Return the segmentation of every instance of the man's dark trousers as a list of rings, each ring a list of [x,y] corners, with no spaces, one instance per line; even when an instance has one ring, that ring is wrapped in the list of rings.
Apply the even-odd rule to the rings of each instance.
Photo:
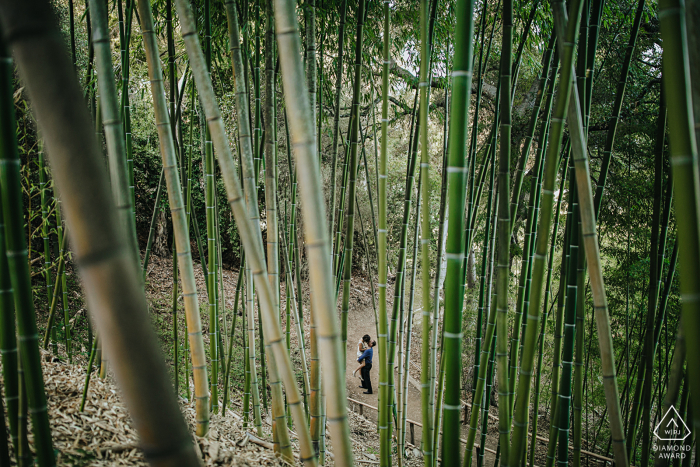
[[[362,383],[362,387],[366,389],[368,393],[373,394],[370,372],[372,368],[372,364],[365,361],[365,366],[361,370],[361,374],[363,382]]]

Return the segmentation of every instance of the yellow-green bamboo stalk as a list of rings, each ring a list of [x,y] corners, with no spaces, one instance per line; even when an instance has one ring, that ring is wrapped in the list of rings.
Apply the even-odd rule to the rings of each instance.
[[[329,235],[322,192],[322,181],[313,130],[315,123],[312,119],[307,91],[304,87],[303,69],[301,61],[299,31],[294,2],[289,0],[275,0],[276,31],[283,82],[291,132],[291,142],[298,157],[297,170],[304,220],[304,226],[313,305],[319,342],[319,348],[323,370],[323,385],[327,399],[327,416],[333,441],[335,465],[352,466],[352,449],[347,418],[344,363],[341,349],[332,280]]]
[[[663,77],[668,107],[668,124],[670,136],[671,165],[674,179],[675,206],[678,225],[678,239],[683,255],[680,267],[683,330],[686,337],[686,353],[688,357],[688,381],[693,388],[700,388],[700,367],[697,363],[697,357],[700,353],[700,339],[692,338],[700,333],[700,294],[698,294],[698,283],[700,260],[700,186],[696,137],[694,133],[688,57],[687,33],[685,22],[685,6],[683,0],[660,0],[658,15],[661,27],[661,34],[664,41],[663,60]],[[692,390],[691,401],[693,408],[693,422],[696,434],[700,428],[700,391]]]
[[[431,239],[430,214],[430,156],[428,150],[428,70],[430,61],[429,57],[428,24],[428,0],[420,0],[420,37],[421,51],[419,88],[420,92],[420,107],[419,115],[421,154],[420,175],[422,182],[422,196],[424,200],[421,211],[421,268],[422,302],[423,308],[421,321],[422,331],[421,378],[422,392],[421,390],[423,457],[425,467],[432,467],[435,454],[433,443],[433,420],[430,382],[431,367],[430,363],[431,319],[430,243]]]
[[[189,236],[178,167],[167,108],[156,34],[150,4],[147,0],[139,0],[138,7],[142,23],[142,31],[144,46],[149,67],[149,76],[155,111],[166,183],[173,221],[180,273],[182,284],[186,318],[193,369],[196,417],[197,423],[196,432],[197,436],[204,436],[208,432],[209,414],[209,394],[206,361],[197,294],[190,248]]]
[[[280,316],[279,240],[277,192],[277,126],[276,103],[276,79],[274,67],[275,51],[275,40],[273,30],[273,16],[272,3],[267,1],[265,10],[267,21],[265,37],[265,100],[264,104],[265,144],[265,197],[267,224],[267,254],[268,278],[273,294],[274,316]],[[273,434],[280,454],[289,462],[294,462],[289,434],[287,430],[286,416],[283,396],[276,363],[268,346],[268,367],[272,397],[272,408]]]
[[[204,108],[215,149],[228,195],[228,199],[239,230],[242,243],[246,253],[246,260],[250,262],[251,272],[257,290],[265,339],[286,388],[288,401],[297,429],[302,461],[309,466],[315,466],[316,462],[294,373],[274,309],[274,298],[267,275],[267,271],[262,248],[262,240],[259,225],[254,223],[250,215],[253,210],[257,212],[257,203],[253,206],[246,206],[244,196],[234,163],[229,143],[199,42],[197,30],[189,3],[185,0],[177,0],[176,4],[183,37],[190,61],[198,91]],[[232,2],[226,2],[226,9],[229,22],[230,36],[238,38],[238,24],[236,8]],[[252,151],[247,151],[245,146],[242,153],[244,177],[252,172]],[[241,137],[246,133],[241,127]],[[239,126],[246,123],[239,119]]]

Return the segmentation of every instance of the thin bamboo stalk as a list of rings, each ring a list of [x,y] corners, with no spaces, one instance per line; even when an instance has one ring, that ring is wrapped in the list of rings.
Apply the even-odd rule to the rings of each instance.
[[[663,65],[665,87],[668,106],[668,125],[670,132],[671,167],[673,172],[679,248],[683,250],[683,259],[679,275],[681,279],[680,289],[682,298],[682,317],[685,336],[696,336],[700,331],[700,316],[697,289],[699,284],[691,278],[698,278],[697,269],[700,265],[700,209],[698,205],[700,186],[698,174],[697,147],[693,126],[690,93],[687,36],[684,14],[684,4],[678,0],[662,0],[659,5],[659,16],[661,28],[661,35],[664,40]],[[700,353],[700,340],[689,338],[686,342],[686,351],[688,358],[688,380],[691,387],[700,387],[700,367],[694,362]],[[700,425],[700,391],[693,391],[691,395],[692,404],[694,408],[692,420],[696,433]]]
[[[428,79],[430,64],[430,45],[428,37],[428,0],[420,0],[420,79],[419,83],[420,93],[419,121],[421,146],[421,162],[422,194],[424,201],[422,206],[421,235],[421,267],[422,301],[423,308],[421,321],[422,331],[421,382],[422,386],[421,399],[423,430],[423,450],[424,466],[432,467],[435,454],[433,443],[433,420],[431,390],[429,383],[431,374],[429,345],[431,334],[430,312],[431,308],[430,259],[430,247],[431,235],[429,202],[430,198],[430,159],[428,149]]]
[[[267,18],[265,36],[265,100],[264,104],[265,144],[265,199],[267,223],[267,248],[268,278],[273,294],[273,309],[279,325],[280,310],[279,245],[280,236],[278,222],[277,183],[277,126],[276,103],[276,78],[274,66],[275,56],[275,41],[273,29],[273,17],[272,3],[268,1],[265,6],[265,14]],[[288,433],[283,395],[276,362],[268,346],[270,384],[272,399],[272,410],[273,430],[280,454],[290,462],[294,459]]]
[[[0,202],[0,356],[2,364],[5,405],[7,412],[7,418],[10,430],[10,435],[16,454],[20,450],[18,442],[19,391],[18,372],[18,355],[15,319],[15,311],[11,279],[5,245],[5,223],[2,204]],[[4,47],[0,37],[0,54]],[[0,55],[3,60],[7,58]]]
[[[499,222],[497,231],[498,241],[496,295],[497,323],[498,333],[501,337],[498,341],[496,352],[498,384],[499,388],[499,446],[506,466],[510,466],[509,449],[510,451],[511,412],[507,360],[507,331],[510,264],[510,208],[507,201],[510,189],[511,112],[512,35],[513,29],[513,0],[503,0],[503,32],[501,62],[499,79],[501,83],[500,110],[500,149],[498,169],[498,186],[499,198],[504,201],[499,205]],[[516,317],[515,333],[520,328]]]
[[[199,436],[203,436],[208,432],[209,408],[208,382],[200,316],[189,241],[189,235],[186,216],[184,214],[184,205],[178,168],[164,93],[161,67],[159,59],[158,47],[150,4],[146,1],[139,1],[138,6],[142,24],[142,32],[149,68],[149,75],[155,110],[168,195],[173,221],[176,246],[179,253],[178,261],[182,283],[188,334],[194,375],[197,428],[196,432]]]
[[[577,93],[572,93],[567,117],[571,134],[574,159],[576,169],[575,173],[581,211],[581,224],[583,241],[586,252],[586,259],[590,272],[590,279],[597,327],[606,402],[608,408],[615,458],[617,463],[622,466],[630,465],[625,447],[622,418],[621,417],[611,333],[597,237],[595,223],[595,207],[592,193],[585,135],[583,130],[581,109]],[[554,7],[555,25],[558,31],[563,32],[567,18],[566,11],[562,4]],[[564,50],[560,47],[559,51],[562,56]]]

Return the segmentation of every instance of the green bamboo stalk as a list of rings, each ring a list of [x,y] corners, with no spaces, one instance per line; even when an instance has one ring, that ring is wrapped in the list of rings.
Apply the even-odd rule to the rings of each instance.
[[[155,110],[168,195],[173,221],[176,245],[179,252],[178,262],[181,275],[187,325],[195,383],[196,414],[197,426],[196,433],[202,437],[208,432],[209,411],[208,382],[204,349],[198,303],[189,243],[189,235],[186,216],[184,214],[184,206],[180,180],[165,99],[157,41],[150,4],[146,1],[139,1],[138,6],[142,24],[142,32],[149,68],[149,75]]]
[[[306,359],[305,341],[301,317],[301,310],[297,308],[297,299],[295,289],[292,283],[290,284],[291,300],[293,309],[291,314],[293,314],[295,322],[295,330],[300,347],[301,368],[304,386],[304,392],[305,396],[310,393],[310,387],[309,372]],[[286,246],[286,235],[282,229],[283,238],[282,249],[282,254],[286,270],[292,270],[292,266]],[[306,401],[304,405],[308,405]]]
[[[654,322],[660,289],[660,269],[663,265],[658,263],[660,250],[662,246],[660,242],[660,234],[662,218],[661,205],[663,194],[664,162],[664,149],[667,115],[665,101],[664,89],[662,87],[660,109],[657,124],[655,155],[654,197],[651,226],[650,265],[648,300],[646,323],[646,332],[644,344],[645,364],[639,366],[645,368],[645,375],[643,393],[643,411],[640,429],[642,430],[642,452],[641,467],[649,466],[651,433],[651,404],[654,363],[654,352],[656,345],[654,341]]]
[[[232,364],[233,346],[235,334],[235,330],[238,313],[238,306],[242,282],[244,274],[242,273],[244,258],[241,258],[241,266],[239,270],[233,305],[233,322],[231,327],[227,357],[226,371],[225,373],[222,409],[222,414],[226,415],[226,408],[228,401],[228,397],[230,385],[230,373]],[[244,331],[242,335],[246,335]]]
[[[445,367],[444,372],[450,376],[445,382],[443,445],[442,460],[447,464],[459,465],[461,448],[460,439],[460,379],[453,376],[461,374],[462,315],[464,300],[464,286],[463,261],[465,244],[464,213],[466,201],[467,149],[467,133],[473,62],[472,48],[474,27],[473,20],[474,0],[461,0],[457,5],[456,14],[454,62],[452,72],[452,95],[450,111],[450,139],[447,172],[447,181],[449,192],[448,228],[445,254],[447,265],[445,280],[445,309],[443,329]]]
[[[422,330],[421,382],[422,388],[421,394],[423,446],[423,458],[425,467],[432,467],[434,453],[433,439],[433,419],[431,395],[431,389],[429,384],[431,372],[430,361],[429,343],[431,339],[431,325],[430,321],[431,299],[430,268],[430,246],[431,236],[429,199],[430,201],[430,177],[429,173],[430,161],[428,149],[428,87],[430,45],[428,37],[428,0],[420,0],[420,79],[419,83],[420,93],[419,121],[421,146],[421,176],[423,180],[422,191],[424,202],[422,206],[421,253],[421,266],[422,300],[423,309],[421,322]]]
[[[356,181],[358,162],[359,129],[362,57],[363,33],[365,4],[364,0],[359,0],[357,14],[356,47],[355,53],[353,91],[351,124],[349,135],[350,152],[348,166],[348,179],[347,208],[345,216],[346,231],[343,248],[345,259],[343,265],[343,290],[341,308],[341,337],[343,357],[346,353],[347,331],[347,317],[349,310],[349,304],[350,284],[352,272],[352,260],[354,237],[354,224],[356,192]],[[388,441],[390,437],[386,425],[380,422],[380,459],[389,455]],[[386,355],[386,342],[382,344],[383,337],[379,335],[379,354]],[[386,401],[389,395],[381,399]],[[380,398],[382,388],[380,384]]]
[[[54,344],[56,343],[55,328],[54,326],[55,314],[58,302],[58,296],[60,291],[60,287],[55,287],[52,296],[48,298],[50,304],[49,309],[49,316],[47,320],[47,325],[44,336],[43,347],[47,351],[49,343],[53,340]],[[60,276],[64,274],[65,262],[65,258],[59,258],[59,261],[57,267],[57,276]],[[65,245],[67,236],[63,236],[60,248],[65,248]]]
[[[503,0],[503,34],[500,73],[501,90],[500,103],[500,149],[498,169],[498,186],[499,198],[504,201],[499,205],[498,243],[496,294],[497,323],[498,333],[500,337],[496,351],[497,371],[499,390],[499,444],[505,465],[510,466],[509,452],[511,407],[509,389],[507,359],[507,331],[510,264],[510,209],[507,202],[509,194],[510,180],[511,120],[511,87],[513,8],[512,0]],[[516,317],[515,331],[519,328]]]
[[[524,339],[524,331],[529,321],[521,319],[525,311],[527,299],[527,283],[532,271],[532,257],[529,253],[533,249],[535,241],[534,234],[537,224],[535,213],[539,206],[539,191],[535,189],[535,185],[542,182],[540,174],[543,167],[543,146],[540,144],[540,149],[536,154],[533,182],[533,188],[531,189],[525,233],[515,313],[515,321],[510,342],[511,346],[509,357],[509,383],[510,403],[513,404],[515,400],[515,386],[518,367],[521,334]],[[510,228],[512,233],[518,202],[520,187],[522,183],[522,171],[529,153],[547,83],[550,68],[552,64],[552,54],[556,38],[553,32],[544,55],[538,91],[530,123],[529,130],[518,165],[514,189],[510,205],[511,224]],[[550,98],[547,103],[545,122],[540,130],[545,132],[552,101]],[[554,69],[559,61],[555,60]]]
[[[274,359],[287,392],[287,396],[296,424],[302,459],[307,465],[314,466],[317,461],[313,454],[309,432],[306,423],[288,352],[285,347],[277,316],[274,312],[274,299],[268,280],[259,225],[252,221],[259,218],[256,193],[252,184],[252,154],[249,137],[242,150],[243,174],[246,179],[246,195],[243,192],[234,166],[229,143],[214,94],[211,82],[199,43],[197,31],[189,3],[184,0],[176,0],[184,40],[197,86],[201,97],[218,157],[231,208],[239,228],[239,234],[246,252],[246,257],[250,262],[250,270],[259,294],[261,317],[261,324],[264,328],[265,341],[272,351],[271,357]],[[230,36],[234,39],[231,44],[235,72],[239,72],[241,63],[238,36],[238,23],[235,5],[231,2],[226,2],[226,8]],[[241,142],[249,132],[245,131],[246,119],[239,119]],[[241,89],[241,80],[236,80],[237,91]],[[250,196],[247,206],[243,199],[245,195]],[[280,46],[280,58],[284,57],[284,50]],[[239,112],[244,113],[246,109],[238,108]],[[276,18],[278,15],[279,5],[277,5]]]
[[[250,130],[249,108],[247,99],[246,82],[240,79],[235,79],[235,84],[239,125],[239,138],[241,146],[242,169],[245,193],[245,203],[248,215],[253,225],[259,225],[259,217],[256,182],[257,173],[255,169],[253,146],[254,142]],[[246,288],[247,294],[246,305],[248,337],[248,359],[250,363],[251,390],[253,399],[254,413],[256,427],[261,431],[261,421],[259,405],[259,393],[257,380],[254,323],[253,295],[254,267],[253,260],[249,257],[250,261],[246,262]],[[233,17],[233,5],[226,1],[226,6],[229,34],[229,44],[234,72],[234,77],[244,76],[240,41],[239,37],[237,16]],[[198,83],[198,89],[202,97],[204,83]],[[258,235],[254,235],[254,239],[259,238],[259,247],[262,251],[262,240]],[[190,56],[194,53],[201,54],[200,50],[188,52]],[[231,188],[227,185],[227,191],[231,192]],[[216,157],[226,157],[220,154]],[[214,99],[210,104],[215,104]],[[226,152],[230,154],[230,149]]]
[[[43,143],[39,141],[38,164],[40,195],[41,219],[41,231],[43,242],[44,272],[44,277],[46,288],[47,305],[50,306],[54,285],[50,271],[52,263],[51,259],[50,234],[49,208],[48,207],[49,197],[46,186],[47,182],[48,169],[45,165],[44,160]],[[53,344],[53,353],[58,354],[57,346],[56,329],[53,323],[49,326]]]
[[[274,65],[275,61],[275,41],[273,29],[273,11],[271,2],[266,2],[265,13],[267,18],[265,36],[265,100],[264,104],[265,144],[265,199],[267,223],[267,246],[268,278],[273,294],[273,309],[279,325],[280,309],[279,250],[279,242],[280,236],[278,222],[277,183],[277,167],[278,163],[277,150],[276,80]],[[293,460],[292,449],[288,434],[283,394],[276,363],[272,355],[271,350],[268,346],[270,384],[272,395],[272,407],[273,433],[277,439],[280,454],[291,463]]]
[[[5,249],[16,314],[19,339],[19,349],[29,410],[31,414],[35,449],[40,466],[54,466],[55,462],[46,402],[32,295],[30,273],[27,258],[26,240],[24,230],[20,161],[17,151],[16,128],[13,99],[13,67],[8,48],[7,37],[27,24],[26,19],[11,26],[10,20],[19,18],[7,11],[9,5],[0,5],[0,11],[4,10],[0,28],[0,72],[0,93],[3,97],[0,107],[0,195],[2,202],[2,211],[5,228],[5,241],[0,247]],[[17,59],[21,62],[23,56],[20,44],[15,39]]]
[[[551,240],[547,272],[543,310],[542,323],[539,339],[537,359],[537,367],[535,383],[535,389],[533,406],[537,412],[534,415],[531,431],[536,434],[539,417],[538,409],[541,391],[541,384],[542,368],[544,353],[544,345],[549,307],[549,302],[553,300],[551,288],[555,250],[564,189],[567,175],[568,164],[568,160],[564,160],[562,166],[562,172],[559,191],[560,195],[558,198],[554,213],[554,221],[553,232]],[[532,441],[530,446],[529,463],[529,467],[534,467],[536,441]],[[554,388],[558,379],[552,378]],[[558,349],[555,346],[555,357]],[[557,371],[560,366],[556,365]],[[553,82],[550,89],[553,89]]]
[[[410,285],[408,309],[408,316],[406,322],[406,332],[404,358],[402,363],[403,373],[403,377],[401,378],[403,390],[403,397],[400,401],[401,407],[398,418],[399,436],[399,452],[403,453],[405,449],[406,422],[408,411],[408,388],[410,364],[411,360],[410,356],[411,348],[413,324],[413,317],[416,311],[414,310],[415,284],[417,268],[418,239],[418,235],[420,224],[421,180],[419,172],[416,193],[415,222],[413,231],[411,281]],[[401,297],[402,302],[405,299]]]
[[[629,462],[625,447],[622,418],[621,417],[610,326],[598,244],[595,223],[595,207],[592,192],[585,137],[582,124],[582,115],[577,93],[572,93],[567,117],[571,134],[573,151],[576,168],[575,174],[581,209],[581,221],[583,241],[586,251],[586,259],[590,272],[590,280],[596,320],[606,402],[608,408],[615,460],[620,466],[627,466]],[[556,28],[563,33],[567,16],[562,4],[554,8]],[[559,54],[563,53],[562,47]]]
[[[326,216],[323,198],[318,157],[312,130],[314,123],[310,118],[311,112],[306,91],[302,85],[304,81],[300,53],[300,41],[294,1],[275,0],[275,11],[276,29],[285,98],[290,119],[292,142],[298,155],[297,174],[300,185],[306,244],[313,304],[319,341],[319,348],[323,369],[323,385],[327,399],[327,418],[333,443],[335,465],[348,466],[352,464],[352,455],[346,409],[344,363],[336,318],[335,296],[333,292],[328,233],[328,227],[325,223]]]
[[[494,233],[491,229],[492,222],[489,220],[496,217],[492,210],[494,197],[493,193],[495,186],[494,180],[495,176],[495,172],[492,165],[486,211],[485,210],[486,220],[484,230],[484,240],[481,252],[482,258],[479,292],[478,305],[475,354],[474,359],[474,377],[472,393],[472,401],[474,404],[477,399],[476,394],[479,378],[483,379],[481,362],[483,349],[481,344],[484,316],[488,317],[490,309],[492,266],[489,270],[490,259],[493,263],[493,251],[492,244],[495,237]],[[479,450],[479,454],[477,458],[477,463],[479,467],[483,464],[483,450]],[[472,412],[476,411],[478,416],[479,407],[473,405]],[[479,444],[483,447],[483,441],[485,433],[482,427],[482,442]],[[470,431],[474,431],[475,427],[472,429],[470,423]],[[488,403],[483,407],[488,408]],[[487,357],[486,363],[490,362]],[[475,423],[479,422],[477,417]],[[480,401],[479,405],[484,405]],[[493,347],[490,352],[493,353]],[[482,426],[484,422],[482,417]],[[490,394],[487,390],[486,394]]]
[[[468,212],[467,219],[470,215],[476,164],[472,157],[476,149],[476,135],[478,131],[478,122],[481,99],[481,90],[483,86],[483,76],[482,65],[485,45],[484,40],[486,29],[486,17],[488,10],[488,2],[484,2],[481,15],[480,34],[480,44],[479,61],[477,67],[479,75],[474,113],[467,164],[468,168],[468,187],[467,206]],[[472,400],[476,387],[479,370],[483,323],[484,293],[484,278],[487,265],[486,255],[483,253],[482,260],[481,275],[477,313],[477,318],[472,385]],[[467,256],[472,252],[466,250],[468,239],[470,232],[465,232],[465,257],[463,271],[467,275]],[[483,252],[487,251],[489,222],[487,221]],[[493,198],[489,197],[487,212],[490,212],[490,202]],[[491,32],[495,31],[495,22]],[[490,46],[493,34],[489,40]],[[469,223],[465,228],[469,229]]]
[[[173,345],[173,365],[175,388],[176,393],[179,394],[179,376],[178,341],[177,315],[178,287],[177,253],[177,248],[173,244],[172,269],[173,282],[172,299],[172,311],[173,327],[172,331]]]
[[[124,145],[124,130],[121,120],[121,110],[117,101],[117,94],[112,63],[109,30],[108,32],[106,5],[97,5],[97,0],[90,0],[93,41],[100,93],[100,106],[107,147],[112,191],[121,221],[129,235],[130,246],[133,261],[138,262],[139,256],[135,233],[135,227],[133,215],[133,206],[128,187],[128,170]]]
[[[557,28],[557,37],[562,38],[557,42],[562,68],[562,73],[551,125],[544,170],[543,188],[541,204],[541,219],[537,228],[536,249],[533,267],[531,294],[528,312],[528,319],[533,321],[527,325],[520,375],[520,382],[517,389],[513,441],[513,458],[511,464],[517,466],[522,462],[526,444],[526,430],[528,417],[530,387],[536,341],[539,328],[540,312],[545,263],[549,246],[549,233],[552,214],[554,185],[558,168],[558,160],[563,128],[563,118],[568,108],[571,92],[573,53],[575,47],[577,27],[582,2],[578,1],[572,7],[573,14],[564,35],[564,26]],[[556,408],[553,420],[557,419],[568,422],[568,407],[566,419]],[[568,438],[559,452],[568,455]],[[554,436],[553,431],[550,435],[550,446],[554,446]],[[558,381],[553,378],[552,387],[554,391]],[[551,449],[548,455],[548,464],[553,457]],[[555,11],[561,5],[558,3],[552,7]],[[555,347],[555,359],[557,355]]]
[[[380,346],[379,351],[380,379],[386,374],[388,361],[386,357],[386,336],[388,330],[386,301],[387,297],[387,274],[388,270],[387,255],[387,209],[388,205],[387,190],[388,129],[388,85],[389,67],[391,56],[391,12],[389,0],[383,0],[383,41],[382,54],[383,58],[382,67],[382,109],[381,132],[381,146],[378,165],[378,216],[377,237],[378,259],[377,257],[379,302],[377,330]],[[379,404],[379,424],[388,427],[388,406],[384,404]],[[398,458],[401,466],[404,454],[402,439],[402,432],[400,427],[399,434]],[[391,455],[384,452],[380,452],[380,462],[386,464]],[[403,409],[399,407],[398,416],[402,422]],[[380,439],[380,451],[385,441],[384,437]],[[382,386],[380,386],[380,397],[382,397]],[[382,353],[382,344],[385,349]],[[380,400],[386,401],[387,397]],[[380,431],[380,435],[386,434]]]
[[[465,454],[462,466],[467,467],[471,466],[475,438],[479,413],[482,409],[487,412],[489,404],[488,394],[485,394],[484,389],[486,385],[486,375],[488,367],[488,360],[491,349],[498,342],[494,342],[494,336],[497,331],[496,326],[496,316],[497,312],[496,307],[491,305],[491,285],[495,271],[494,266],[494,261],[496,241],[497,236],[496,231],[499,200],[499,192],[495,190],[493,207],[494,225],[494,230],[492,234],[491,259],[490,277],[488,281],[487,307],[491,306],[487,311],[488,316],[484,341],[481,351],[480,360],[480,368],[479,375],[477,379],[477,385],[472,402],[472,411],[470,415],[469,430],[467,434],[467,442],[465,448]],[[492,182],[496,178],[492,175]],[[495,170],[495,164],[492,170]]]
[[[20,449],[18,442],[19,391],[18,372],[18,355],[15,322],[15,312],[12,286],[6,253],[5,232],[5,223],[3,213],[2,203],[0,203],[0,340],[0,355],[2,363],[5,404],[12,443],[17,454]],[[8,61],[8,57],[2,55],[4,46],[0,37],[0,59]]]
[[[332,230],[335,223],[335,212],[337,184],[337,177],[336,173],[337,169],[338,147],[340,131],[339,127],[340,113],[340,104],[344,59],[345,28],[347,11],[347,0],[341,0],[339,11],[338,41],[335,92],[333,131],[332,154],[331,187],[329,210],[331,214],[330,226],[331,244],[331,251],[335,251],[334,239]],[[389,38],[385,35],[385,41]],[[386,10],[386,3],[384,7]]]
[[[68,301],[68,288],[65,267],[62,272],[57,274],[61,281],[60,286],[62,297],[62,306],[64,317],[64,336],[67,356],[71,364],[73,361],[72,341],[70,323],[70,313]],[[64,237],[65,233],[61,215],[61,203],[59,198],[54,197],[56,222],[57,239],[59,246],[59,262],[63,260],[64,264],[67,253],[65,249]]]
[[[96,354],[98,353],[99,339],[96,337],[93,341],[93,345],[90,354],[87,367],[85,380],[83,389],[79,411],[84,412],[87,396],[89,390],[89,386],[91,378],[92,370]]]
[[[481,410],[481,432],[479,448],[477,458],[477,467],[482,467],[484,462],[484,456],[486,441],[486,437],[488,430],[488,419],[491,395],[494,378],[495,368],[495,355],[497,335],[495,331],[495,309],[492,305],[493,300],[492,291],[494,271],[495,248],[497,224],[497,210],[498,198],[494,199],[493,193],[490,193],[490,197],[495,209],[487,211],[487,225],[491,225],[490,232],[490,236],[487,240],[490,244],[487,255],[489,264],[488,275],[485,279],[487,283],[487,287],[486,312],[489,317],[489,324],[494,331],[491,340],[487,343],[490,348],[490,352],[487,350],[484,358],[488,365],[482,372],[479,377],[482,380],[486,378],[485,386],[480,394],[482,398],[480,403],[481,408],[474,406],[472,410],[477,412],[476,417]],[[493,168],[491,176],[491,186],[490,191],[495,192],[494,182],[495,168]]]
[[[691,278],[697,277],[700,257],[700,215],[698,205],[700,185],[698,177],[697,144],[693,130],[688,63],[687,34],[685,24],[684,2],[677,0],[662,0],[659,5],[659,16],[661,28],[661,35],[664,40],[663,65],[665,87],[668,106],[668,121],[672,171],[674,180],[675,206],[678,225],[678,241],[683,252],[680,273],[681,281],[680,288],[682,299],[682,316],[684,332],[686,336],[696,336],[700,329],[700,313],[698,312],[697,285]],[[695,339],[687,339],[686,350],[688,361],[688,381],[691,387],[700,387],[700,372],[696,360],[700,350],[700,343]],[[694,408],[692,421],[696,432],[700,426],[700,391],[692,391],[691,401]]]
[[[307,88],[309,95],[309,103],[311,111],[311,121],[316,123],[317,85],[317,70],[316,41],[316,0],[306,0],[304,3],[304,18],[305,40],[305,71]],[[313,128],[313,135],[317,134],[316,125]],[[316,145],[320,156],[321,152],[320,145]]]

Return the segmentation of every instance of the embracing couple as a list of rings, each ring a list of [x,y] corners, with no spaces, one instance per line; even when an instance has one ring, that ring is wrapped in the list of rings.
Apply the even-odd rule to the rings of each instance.
[[[359,387],[366,390],[363,394],[373,394],[370,372],[372,368],[373,348],[376,344],[376,341],[371,340],[370,336],[366,334],[358,343],[357,360],[360,365],[352,372],[354,377],[359,370],[362,383]]]

